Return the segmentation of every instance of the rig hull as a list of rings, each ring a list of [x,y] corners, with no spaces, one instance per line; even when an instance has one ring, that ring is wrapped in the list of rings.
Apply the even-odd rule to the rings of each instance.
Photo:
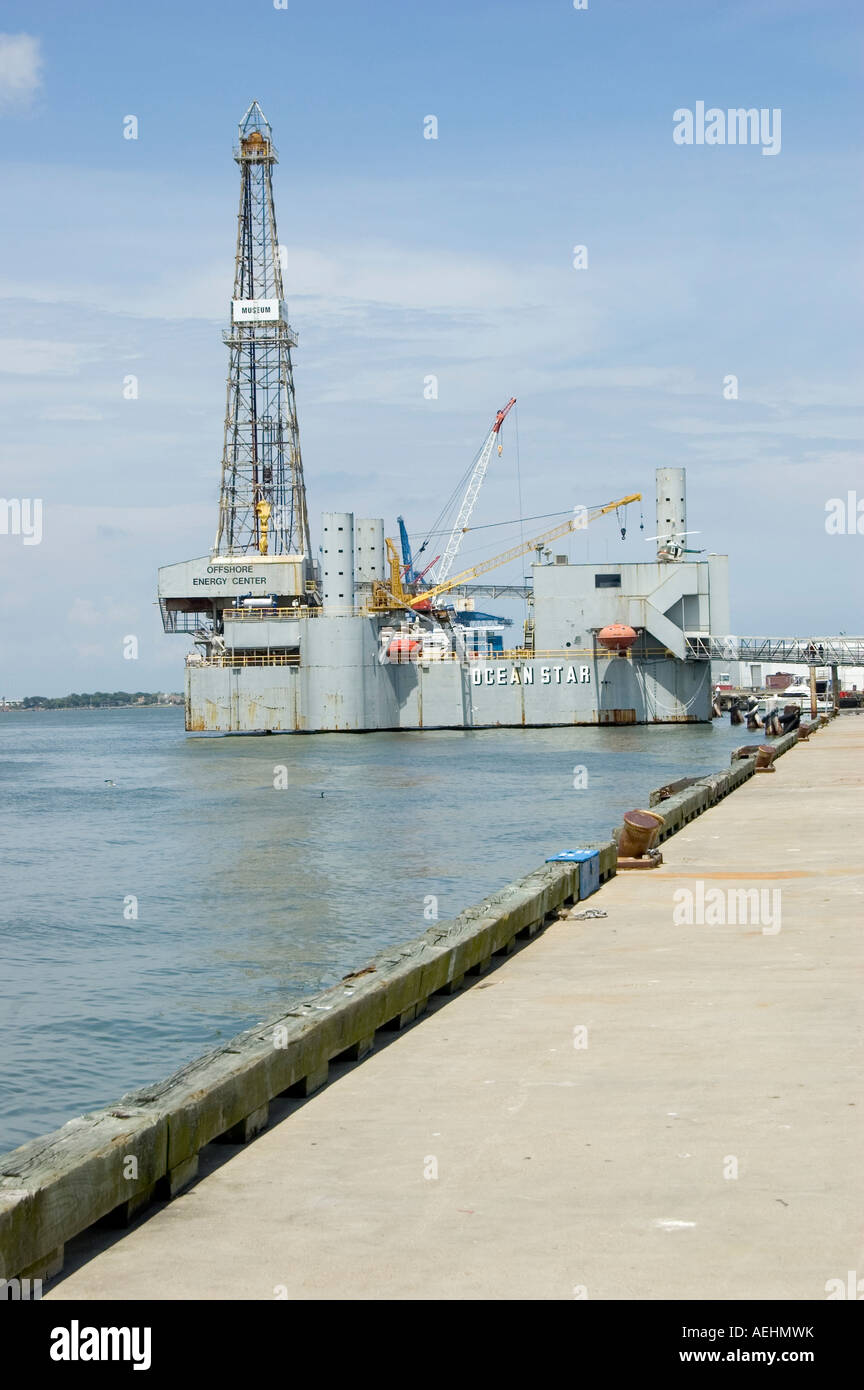
[[[710,664],[706,661],[621,656],[601,650],[583,650],[528,656],[503,654],[464,662],[456,657],[403,662],[381,662],[380,622],[372,617],[321,617],[296,623],[297,651],[281,664],[246,664],[240,655],[222,657],[216,662],[192,660],[187,666],[186,722],[189,732],[257,733],[352,732],[695,722],[708,722],[711,717]]]

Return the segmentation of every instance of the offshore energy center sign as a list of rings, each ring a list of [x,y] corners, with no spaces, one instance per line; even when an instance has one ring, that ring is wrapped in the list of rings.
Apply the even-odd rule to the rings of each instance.
[[[159,575],[159,596],[164,599],[186,598],[202,593],[218,599],[220,592],[237,597],[246,594],[302,595],[305,566],[303,558],[298,556],[250,557],[206,557],[161,568]]]
[[[232,585],[236,587],[244,587],[254,585],[266,585],[273,576],[255,574],[252,564],[227,565],[221,564],[213,564],[206,567],[206,573],[192,578],[192,587],[216,587]]]

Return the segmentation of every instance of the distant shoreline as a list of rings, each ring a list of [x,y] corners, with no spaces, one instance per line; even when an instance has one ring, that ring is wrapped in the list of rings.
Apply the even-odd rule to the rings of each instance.
[[[125,709],[131,710],[148,708],[181,708],[184,702],[182,696],[173,694],[168,698],[134,698],[114,700],[110,699],[100,700],[94,703],[84,703],[80,698],[59,697],[55,700],[48,698],[38,703],[0,703],[0,714],[31,713],[46,713],[61,710],[78,710],[95,711]]]

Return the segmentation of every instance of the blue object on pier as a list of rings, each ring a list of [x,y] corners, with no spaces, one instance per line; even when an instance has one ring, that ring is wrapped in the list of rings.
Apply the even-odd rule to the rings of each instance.
[[[599,889],[599,850],[566,850],[546,859],[546,863],[559,862],[566,862],[579,863],[580,867],[579,880],[579,900],[583,900]]]
[[[585,849],[580,850],[568,850],[562,851],[555,855],[547,858],[545,862],[584,862],[589,860],[593,857],[599,859],[599,853],[597,850]]]

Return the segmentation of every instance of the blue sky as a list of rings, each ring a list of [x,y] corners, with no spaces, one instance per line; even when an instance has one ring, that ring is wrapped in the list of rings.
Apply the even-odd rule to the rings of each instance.
[[[733,630],[742,634],[860,631],[861,535],[826,536],[825,501],[864,486],[860,449],[860,6],[792,0],[732,0],[716,5],[600,0],[527,3],[302,3],[58,4],[5,4],[0,22],[0,308],[0,495],[44,499],[43,543],[0,534],[1,695],[56,694],[72,689],[180,689],[183,640],[163,636],[154,605],[156,566],[207,552],[215,527],[227,352],[221,340],[231,290],[238,177],[231,153],[238,121],[254,96],[271,121],[280,158],[275,183],[280,240],[288,249],[286,290],[300,340],[294,371],[313,533],[321,510],[335,505],[425,531],[470,462],[497,408],[514,394],[519,402],[476,509],[479,524],[519,515],[516,438],[524,513],[549,513],[642,490],[647,535],[653,535],[653,469],[685,465],[693,543],[730,554]],[[697,104],[782,110],[782,150],[769,158],[756,146],[676,146],[672,112]],[[609,522],[571,543],[571,558],[649,558],[635,518],[623,547]],[[468,562],[510,542],[506,526],[465,543]],[[139,661],[123,660],[122,638],[139,636]],[[572,269],[573,245],[588,246],[588,270]],[[123,377],[138,376],[139,399],[123,400]],[[437,116],[439,139],[423,140],[423,117]],[[139,139],[123,139],[123,117],[138,117]],[[438,400],[423,400],[426,375],[439,377]],[[726,375],[739,377],[739,399],[723,399]]]

